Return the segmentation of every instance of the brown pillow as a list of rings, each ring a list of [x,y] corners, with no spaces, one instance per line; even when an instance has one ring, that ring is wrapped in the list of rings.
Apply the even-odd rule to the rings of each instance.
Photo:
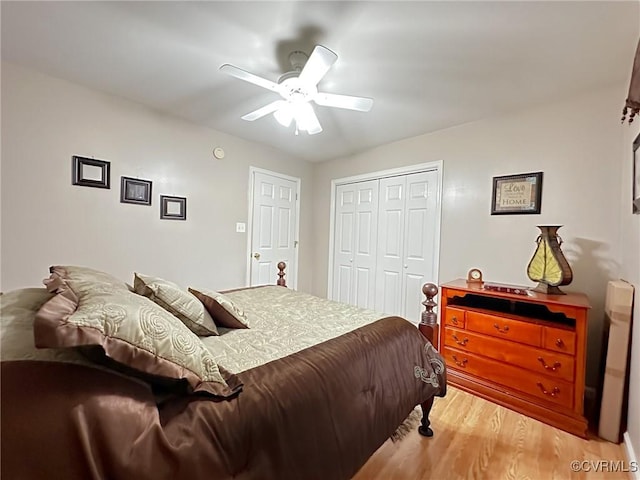
[[[134,276],[134,290],[135,292],[148,298],[178,318],[192,331],[198,335],[202,336],[219,335],[216,326],[208,311],[204,307],[202,303],[193,295],[176,284],[163,279],[135,273]]]
[[[218,292],[207,290],[197,290],[189,287],[189,291],[199,299],[205,307],[218,326],[234,329],[244,329],[249,328],[247,322],[247,318],[244,312],[233,302],[229,298]]]
[[[108,281],[103,277],[94,275],[95,271],[78,267],[52,267],[53,276],[57,277],[57,294],[43,305],[35,316],[34,333],[36,347],[65,347],[100,346],[108,358],[146,375],[187,381],[192,391],[223,397],[229,397],[240,392],[242,385],[235,376],[221,371],[210,352],[205,348],[200,339],[179,320],[168,312],[148,299],[129,291],[125,283]]]

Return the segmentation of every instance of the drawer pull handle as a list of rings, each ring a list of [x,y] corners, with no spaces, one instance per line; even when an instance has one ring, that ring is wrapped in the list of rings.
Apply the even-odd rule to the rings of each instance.
[[[543,394],[547,395],[548,396],[555,397],[559,394],[560,390],[557,386],[554,386],[552,390],[551,391],[547,391],[543,384],[539,382],[537,382],[537,386],[539,387]]]
[[[458,324],[458,320],[456,316],[453,316],[451,320],[453,324],[457,325]]]
[[[453,333],[452,337],[458,345],[464,346],[468,343],[469,339],[465,337],[463,340],[460,340],[455,333],[454,335]]]
[[[468,361],[468,360],[469,359],[465,358],[460,361],[460,359],[459,361],[456,355],[452,355],[452,357],[456,365],[457,365],[460,367],[465,368]]]
[[[555,372],[561,367],[561,363],[557,361],[551,366],[546,364],[545,359],[544,361],[543,357],[538,357],[538,360],[542,365],[545,369],[550,371]]]
[[[562,339],[558,338],[555,342],[556,346],[560,348],[564,348],[565,346],[565,345]]]
[[[509,331],[509,327],[510,326],[506,325],[502,328],[498,325],[500,324],[495,323],[494,326],[494,327],[498,332],[502,333],[506,333]]]

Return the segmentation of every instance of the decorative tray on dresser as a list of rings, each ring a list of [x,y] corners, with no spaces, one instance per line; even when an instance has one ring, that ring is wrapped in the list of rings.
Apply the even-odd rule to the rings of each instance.
[[[583,411],[586,357],[587,315],[590,305],[585,294],[547,295],[529,291],[518,294],[486,289],[480,284],[472,285],[461,279],[442,285],[440,306],[441,318],[440,352],[446,358],[448,383],[531,417],[579,436],[586,437],[588,424]]]

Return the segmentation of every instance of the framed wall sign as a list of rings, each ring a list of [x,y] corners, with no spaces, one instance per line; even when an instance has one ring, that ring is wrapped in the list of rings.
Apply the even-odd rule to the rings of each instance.
[[[541,203],[543,172],[536,172],[521,174],[493,177],[493,187],[491,211],[491,215],[510,214],[539,214],[541,211]]]
[[[163,219],[186,220],[186,198],[184,197],[169,196],[161,195],[160,198],[160,218]]]
[[[74,185],[110,189],[110,162],[77,156],[72,156],[72,184]]]
[[[636,138],[633,143],[633,168],[632,179],[633,183],[632,194],[632,212],[635,214],[640,214],[640,152],[638,151],[640,146],[640,133]]]
[[[151,205],[152,181],[122,176],[121,179],[121,194],[120,199],[121,203],[130,203],[144,205]]]

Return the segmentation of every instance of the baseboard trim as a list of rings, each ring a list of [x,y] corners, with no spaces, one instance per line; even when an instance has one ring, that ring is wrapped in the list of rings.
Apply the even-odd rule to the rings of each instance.
[[[630,465],[633,461],[633,464],[638,465],[638,459],[632,445],[628,432],[623,433],[623,441],[626,453],[627,459]],[[640,470],[635,472],[629,472],[630,477],[635,480],[640,480]]]

